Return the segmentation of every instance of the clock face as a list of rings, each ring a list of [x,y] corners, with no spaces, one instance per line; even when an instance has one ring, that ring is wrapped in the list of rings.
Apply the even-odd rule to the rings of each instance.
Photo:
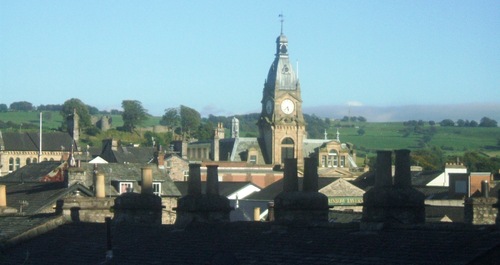
[[[273,109],[273,102],[270,100],[269,99],[266,103],[266,110],[267,114],[271,114]]]
[[[282,101],[281,106],[281,110],[286,114],[291,114],[294,110],[294,106],[295,108],[293,101],[290,100],[290,99],[286,99]]]

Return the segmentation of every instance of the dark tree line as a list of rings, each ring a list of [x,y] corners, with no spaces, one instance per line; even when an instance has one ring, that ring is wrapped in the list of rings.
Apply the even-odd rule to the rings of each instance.
[[[443,127],[454,127],[452,126],[461,127],[497,127],[497,121],[488,117],[483,117],[480,121],[479,123],[473,120],[468,120],[458,119],[455,123],[454,121],[450,119],[446,119],[442,120],[439,124]]]

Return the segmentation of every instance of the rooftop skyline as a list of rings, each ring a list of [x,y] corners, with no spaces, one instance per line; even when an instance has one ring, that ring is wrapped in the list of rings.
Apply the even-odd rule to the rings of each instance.
[[[263,85],[275,54],[275,41],[281,31],[280,14],[284,15],[283,32],[289,40],[289,55],[301,83],[304,113],[339,119],[346,114],[367,116],[370,121],[398,120],[402,109],[417,119],[430,110],[459,117],[478,120],[483,116],[499,119],[500,71],[500,2],[496,1],[316,1],[306,4],[299,1],[258,1],[179,2],[171,1],[138,2],[134,1],[108,2],[0,1],[0,104],[26,100],[37,106],[43,104],[61,104],[68,99],[75,98],[103,110],[120,109],[122,100],[129,99],[139,100],[150,114],[160,116],[168,108],[184,105],[194,108],[204,116],[209,114],[226,116],[260,112]]]

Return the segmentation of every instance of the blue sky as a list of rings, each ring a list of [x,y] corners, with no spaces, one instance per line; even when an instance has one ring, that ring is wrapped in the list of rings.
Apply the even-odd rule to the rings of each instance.
[[[16,101],[26,100],[34,104],[62,104],[66,99],[77,98],[100,109],[120,109],[123,99],[138,99],[152,115],[162,115],[167,108],[185,105],[194,108],[204,115],[229,115],[259,112],[264,81],[274,57],[276,37],[280,34],[280,12],[284,14],[284,32],[289,41],[290,60],[298,62],[304,112],[331,118],[339,118],[346,114],[365,113],[361,110],[370,108],[372,113],[385,108],[415,106],[489,106],[470,119],[500,115],[500,61],[500,1],[303,1],[4,1],[0,2],[0,103],[9,104]],[[381,115],[371,120],[395,120],[394,116]],[[462,117],[466,118],[467,107],[460,107]],[[413,113],[416,120],[419,113]]]

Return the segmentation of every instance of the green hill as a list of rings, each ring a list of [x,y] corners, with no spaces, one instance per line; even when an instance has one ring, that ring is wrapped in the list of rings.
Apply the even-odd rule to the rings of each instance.
[[[368,155],[374,155],[376,150],[384,149],[388,150],[399,149],[406,149],[417,150],[432,147],[439,147],[447,156],[460,155],[467,151],[476,151],[491,157],[500,157],[500,127],[442,127],[438,125],[431,126],[427,123],[417,128],[406,126],[401,122],[385,122],[381,123],[365,122],[326,122],[317,117],[306,115],[308,127],[309,138],[324,138],[324,129],[328,134],[328,139],[335,139],[338,128],[341,142],[349,142],[355,145],[359,158]],[[11,130],[15,131],[38,130],[39,126],[39,112],[2,112],[0,116],[0,130]],[[240,136],[257,136],[258,132],[255,119],[259,116],[254,114],[239,115],[241,132]],[[138,135],[132,135],[112,130],[93,137],[88,137],[88,141],[95,145],[99,145],[102,138],[113,137],[132,142],[144,140]],[[43,131],[49,131],[58,130],[63,120],[59,112],[51,111],[43,111]],[[230,128],[230,117],[212,117],[203,121],[212,123],[223,122],[226,128]],[[111,115],[113,128],[123,126],[122,116],[118,115]],[[161,117],[151,117],[141,126],[146,127],[158,125]]]

